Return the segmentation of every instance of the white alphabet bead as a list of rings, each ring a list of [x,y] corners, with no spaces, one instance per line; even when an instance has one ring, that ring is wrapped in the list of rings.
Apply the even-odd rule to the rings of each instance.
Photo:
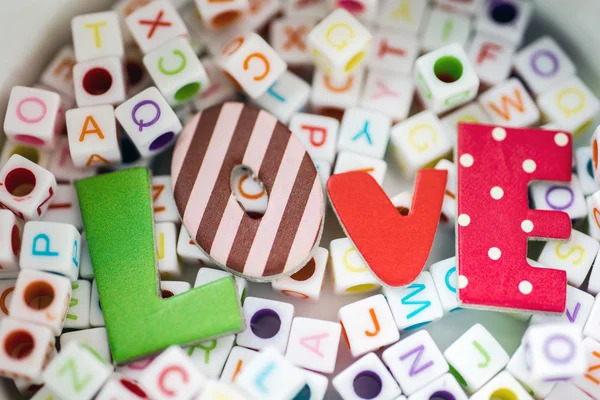
[[[226,3],[220,2],[212,2],[208,0],[195,0],[195,3],[198,10],[206,27],[213,30],[219,30],[240,23],[249,10],[249,4],[248,0],[235,0]]]
[[[247,367],[251,360],[259,354],[257,351],[238,346],[234,346],[231,351],[228,358],[220,378],[220,382],[228,384],[235,382],[241,371]]]
[[[0,320],[0,342],[3,344],[0,347],[0,375],[14,379],[39,380],[43,370],[51,356],[54,350],[54,339],[53,334],[50,329],[44,326],[25,321],[11,317],[7,317]]]
[[[182,38],[176,38],[164,44],[145,55],[143,62],[155,84],[170,105],[175,106],[191,100],[198,94],[209,88],[209,80],[204,68],[186,39]]]
[[[196,400],[212,400],[216,399],[239,400],[244,400],[246,399],[239,390],[233,387],[219,382],[208,381],[204,388],[201,395]]]
[[[176,205],[174,200],[171,179],[170,175],[164,175],[160,176],[152,176],[151,180],[152,186],[152,194],[154,218],[155,222],[169,222],[178,223],[180,220]]]
[[[72,68],[75,64],[75,56],[73,48],[70,44],[68,45],[64,45],[58,52],[42,73],[39,81],[45,85],[60,92],[60,93],[72,98],[75,96],[73,83]]]
[[[80,15],[74,17],[71,21],[71,28],[73,40],[75,57],[77,62],[81,62],[110,56],[123,57],[124,53],[124,47],[121,32],[118,14],[112,11]]]
[[[387,168],[387,163],[383,160],[374,158],[351,152],[341,152],[338,156],[335,165],[333,174],[355,171],[363,171],[369,173],[381,186],[383,182]]]
[[[96,354],[108,363],[110,363],[112,359],[110,348],[109,346],[107,333],[104,327],[99,328],[87,329],[64,333],[60,337],[61,348],[65,347],[70,343],[74,341],[88,346],[94,350]]]
[[[274,115],[280,121],[285,124],[289,123],[291,116],[296,113],[304,109],[309,99],[311,88],[309,84],[296,75],[288,71],[284,71],[284,73],[268,88],[266,92],[255,99],[254,103]]]
[[[125,78],[123,65],[120,57],[106,57],[104,58],[96,59],[77,63],[73,68],[73,77],[76,101],[78,107],[83,107],[106,104],[115,105],[122,103],[126,99]]]
[[[441,119],[449,138],[454,146],[456,145],[458,133],[458,124],[463,122],[466,123],[471,123],[492,124],[491,120],[480,105],[476,102],[472,102],[448,114]]]
[[[600,220],[598,219],[600,215],[600,194],[597,192],[592,195],[593,196],[588,196],[586,200],[588,212],[589,234],[592,237],[597,240],[600,240]],[[600,281],[596,283],[596,279],[594,277],[595,273],[595,269],[593,268],[591,277],[590,282],[590,289],[592,293],[596,293],[600,291]],[[597,263],[595,260],[594,267]]]
[[[586,337],[590,337],[597,341],[600,339],[600,333],[598,330],[598,326],[600,326],[600,297],[596,296],[590,312],[589,313],[588,317],[583,330],[583,335]]]
[[[297,396],[311,400],[323,400],[325,397],[329,382],[327,377],[317,373],[305,370],[300,370],[306,379],[306,383]]]
[[[382,355],[383,360],[396,380],[400,385],[403,393],[409,396],[416,392],[420,389],[448,372],[449,369],[448,364],[428,332],[424,331],[420,331],[402,340],[385,350]]]
[[[480,95],[478,101],[494,124],[511,127],[525,127],[534,125],[540,120],[540,113],[533,100],[526,90],[522,83],[516,77],[496,85]]]
[[[51,329],[51,330],[56,337],[61,333],[70,302],[71,296],[71,283],[68,279],[61,276],[44,272],[26,269],[21,271],[16,281],[14,293],[10,303],[9,314],[14,317],[26,321],[45,326]]]
[[[445,396],[449,399],[460,400],[466,400],[468,399],[457,380],[452,375],[448,373],[439,378],[421,389],[409,397],[409,400],[428,400],[435,399],[435,396],[443,400],[445,398],[440,396]]]
[[[402,76],[388,72],[379,72],[371,70],[368,75],[365,83],[365,87],[360,100],[360,106],[367,110],[376,111],[390,118],[395,121],[400,121],[406,118],[409,114],[410,108],[412,104],[414,92],[414,83],[408,76]]]
[[[87,242],[85,238],[85,233],[81,233],[81,249],[80,266],[79,270],[80,270],[80,279],[93,280],[94,276],[93,268],[91,262],[91,258],[88,247]]]
[[[322,184],[324,190],[326,190],[326,188],[327,182],[331,174],[332,166],[330,162],[319,160],[315,160],[314,162]]]
[[[312,18],[316,20],[323,19],[328,13],[328,5],[325,0],[292,0],[283,4],[284,10],[284,15],[291,17],[301,17]]]
[[[190,283],[182,281],[161,281],[160,284],[162,298],[168,298],[188,291],[191,287]]]
[[[0,266],[2,266],[2,271],[12,271],[17,272],[19,269],[19,257],[21,249],[21,240],[22,224],[11,211],[0,209]]]
[[[84,280],[78,280],[71,283],[71,297],[68,310],[64,324],[64,328],[71,329],[85,329],[90,328],[89,316],[91,292],[91,282]]]
[[[86,167],[111,164],[117,164],[121,162],[121,154],[115,117],[114,108],[110,105],[102,105],[68,110],[66,114],[67,128],[71,158],[75,166],[80,167]]]
[[[326,110],[343,110],[358,105],[364,76],[364,71],[361,67],[354,72],[344,77],[334,77],[326,74],[317,67],[314,72],[312,84],[312,89],[310,101],[311,105],[322,113]]]
[[[287,67],[285,62],[265,40],[255,33],[251,33],[244,36],[239,36],[228,42],[223,48],[217,62],[222,69],[233,78],[249,97],[256,99],[267,91],[282,75]]]
[[[181,268],[177,256],[176,247],[177,233],[177,229],[174,223],[170,222],[161,222],[155,224],[155,241],[157,252],[158,271],[162,279],[173,279],[181,276]]]
[[[0,321],[4,317],[9,316],[9,309],[11,301],[14,291],[16,283],[16,279],[2,279],[0,282]]]
[[[380,287],[379,281],[371,271],[348,238],[342,238],[331,241],[329,249],[331,261],[333,285],[334,293],[338,295],[370,292],[376,290]]]
[[[8,138],[20,143],[30,146],[49,148],[54,148],[57,143],[58,123],[60,118],[59,111],[61,103],[61,99],[59,95],[51,91],[40,89],[21,86],[15,86],[11,89],[4,121],[4,131]]]
[[[506,368],[509,373],[520,382],[523,387],[536,399],[542,399],[546,398],[555,385],[553,382],[546,382],[538,380],[532,378],[528,368],[525,356],[525,351],[523,346],[519,346],[511,358]]]
[[[338,8],[330,14],[312,29],[308,36],[308,49],[317,67],[327,74],[341,76],[351,73],[359,67],[364,62],[372,37],[369,31],[345,9]]]
[[[514,44],[504,41],[502,37],[496,37],[488,35],[484,33],[478,33],[471,42],[468,53],[470,62],[477,74],[482,84],[488,86],[493,86],[502,82],[508,78],[511,72],[513,63],[513,57],[515,50]]]
[[[111,400],[115,399],[124,400],[138,400],[141,398],[148,398],[146,393],[135,381],[117,373],[113,373],[111,377],[104,385],[95,398],[95,400]]]
[[[155,0],[144,6],[137,9],[125,18],[128,29],[137,44],[141,49],[146,54],[154,50],[177,37],[188,38],[189,34],[184,23],[173,4],[168,0]]]
[[[342,120],[339,134],[338,151],[347,151],[372,157],[382,159],[386,150],[389,139],[389,132],[392,120],[383,114],[358,108],[351,108],[346,111]]]
[[[248,13],[244,22],[243,25],[248,31],[263,31],[267,24],[271,20],[282,11],[282,3],[278,0],[249,0],[249,6]],[[268,36],[265,32],[265,37]]]
[[[22,251],[20,257],[20,266],[24,269],[30,269],[46,271],[62,275],[74,281],[78,279],[80,258],[81,236],[74,226],[68,224],[52,222],[32,221],[25,224],[22,242]]]
[[[246,297],[242,310],[246,321],[246,329],[237,336],[236,343],[241,346],[259,350],[269,346],[274,348],[281,352],[285,351],[289,337],[292,321],[294,314],[294,306],[289,303],[258,298],[256,297]]]
[[[391,30],[396,30],[402,32],[406,32],[415,35],[420,32],[424,20],[427,13],[428,3],[421,0],[388,0],[381,3],[378,20],[381,27]]]
[[[569,284],[576,287],[580,287],[585,279],[600,248],[598,241],[576,230],[572,230],[570,239],[566,241],[551,240],[547,242],[538,260],[545,268],[561,269],[566,271]]]
[[[209,79],[209,87],[204,91],[195,97],[192,104],[199,111],[217,105],[229,100],[233,100],[237,97],[237,92],[232,82],[217,66],[213,58],[205,57],[200,60],[204,67]]]
[[[428,271],[423,271],[414,282],[407,286],[395,288],[389,287],[383,287],[383,293],[388,301],[398,329],[406,331],[412,330],[425,325],[442,318],[444,311],[437,293],[431,273]]]
[[[514,0],[501,1],[489,0],[485,0],[483,5],[480,8],[476,20],[476,28],[477,32],[483,32],[495,37],[500,37],[519,46],[532,14],[533,8],[533,3]]]
[[[559,382],[552,391],[546,399],[547,400],[556,400],[573,399],[577,399],[588,400],[589,396],[577,387],[571,383],[567,382]]]
[[[246,280],[238,276],[234,276],[230,273],[219,269],[207,268],[199,268],[194,285],[194,287],[199,287],[207,284],[214,281],[227,277],[233,276],[237,291],[238,297],[242,301],[245,299],[247,284]]]
[[[370,71],[387,72],[398,74],[408,75],[412,72],[413,66],[419,52],[418,39],[413,35],[382,29],[374,38],[373,43],[370,47],[370,52],[367,64]]]
[[[471,28],[471,18],[465,15],[450,12],[440,7],[434,7],[430,12],[427,22],[425,24],[421,46],[424,52],[430,52],[454,43],[459,48],[465,47]]]
[[[186,264],[190,264],[211,265],[215,263],[198,247],[196,245],[183,225],[182,225],[180,229],[177,244],[177,254],[182,261]]]
[[[534,400],[528,393],[510,373],[505,371],[502,371],[469,398],[472,400],[488,400],[499,394],[503,396],[513,396],[511,398],[522,400]]]
[[[583,374],[587,371],[587,362],[581,338],[581,328],[575,325],[562,323],[558,324],[533,325],[528,328],[523,337],[522,344],[524,346],[526,362],[533,379],[547,381],[569,380]]]
[[[199,343],[199,344],[185,348],[184,350],[190,358],[196,368],[209,379],[218,379],[221,373],[234,344],[235,339],[235,335],[229,335],[223,337]]]
[[[334,378],[332,380],[332,384],[343,400],[353,400],[372,399],[376,400],[393,399],[401,394],[401,389],[391,375],[379,358],[373,353],[369,353],[348,367]]]
[[[391,140],[393,147],[396,160],[402,169],[406,178],[413,178],[416,174],[418,170],[436,162],[450,153],[452,149],[452,145],[444,128],[441,122],[432,111],[423,111],[393,126],[391,130]]]
[[[332,373],[335,368],[339,343],[341,335],[341,326],[339,323],[309,318],[297,317],[293,319],[286,355],[286,359],[293,364],[300,367],[323,373]]]
[[[51,158],[55,153],[51,150],[45,150],[11,141],[6,140],[3,144],[0,154],[0,165],[4,165],[13,154],[18,154],[26,158],[44,168],[48,168]],[[60,143],[59,139],[58,143]]]
[[[444,352],[444,356],[448,362],[454,374],[465,390],[469,393],[475,392],[506,366],[509,361],[509,356],[503,348],[489,332],[481,324],[475,324],[456,341]]]
[[[573,220],[584,218],[587,212],[586,201],[577,177],[574,173],[570,183],[556,182],[536,182],[531,185],[531,195],[534,209],[559,211],[566,212]]]
[[[272,347],[267,347],[251,360],[246,367],[239,374],[235,382],[238,387],[254,398],[266,400],[281,400],[290,399],[300,392],[306,383],[306,378],[300,371],[284,358],[278,350]]]
[[[313,160],[323,160],[331,163],[335,160],[339,123],[336,119],[319,115],[301,113],[297,113],[291,117],[289,124],[290,129],[302,143]]]
[[[127,83],[127,96],[130,97],[137,94],[151,85],[152,81],[143,64],[143,55],[139,48],[133,46],[126,47],[125,61],[124,60]]]
[[[589,196],[600,189],[600,185],[595,180],[594,176],[593,155],[592,147],[586,146],[575,149],[576,168],[577,174],[581,188],[585,196]]]
[[[13,154],[0,171],[0,204],[1,208],[7,209],[14,213],[21,220],[36,220],[41,218],[47,210],[56,190],[56,179],[52,173],[18,154]]]
[[[478,10],[481,5],[481,1],[479,0],[435,0],[435,3],[442,6],[446,9],[450,11],[465,14],[472,15]]]
[[[445,314],[446,313],[453,311],[459,307],[457,292],[457,280],[456,257],[452,257],[445,260],[440,261],[431,265],[429,269],[443,309]]]
[[[558,125],[560,129],[571,132],[574,136],[584,131],[592,124],[595,117],[600,110],[600,101],[588,87],[578,77],[573,77],[554,85],[543,93],[536,99],[540,109],[545,117]]]
[[[93,279],[92,286],[92,291],[90,303],[90,323],[92,327],[104,327],[105,323],[101,307],[97,285],[96,281]]]
[[[278,280],[272,282],[272,286],[274,290],[291,297],[313,301],[315,302],[319,300],[320,295],[323,284],[329,253],[328,249],[318,247],[315,252],[312,259],[299,271],[288,277]]]
[[[456,201],[457,191],[457,172],[455,164],[445,159],[441,159],[435,166],[435,169],[442,170],[446,170],[448,174],[444,199],[442,206],[442,211],[440,221],[443,222],[450,222],[453,224],[457,216],[457,205]]]
[[[306,66],[312,64],[312,59],[307,47],[307,40],[308,34],[314,27],[316,22],[316,18],[300,16],[301,17],[281,18],[273,21],[269,30],[269,42],[273,48],[289,66]]]
[[[399,340],[400,336],[399,332],[395,325],[392,313],[384,296],[380,294],[343,306],[338,312],[338,317],[343,327],[346,334],[348,345],[353,356],[357,357],[393,343]]]
[[[116,372],[130,379],[134,379],[138,383],[140,378],[146,369],[150,366],[152,362],[159,355],[157,355],[147,357],[116,367]]]
[[[55,177],[58,182],[63,183],[72,183],[76,180],[86,178],[95,175],[97,171],[96,168],[78,168],[74,166],[70,155],[70,151],[67,137],[61,136],[58,142],[57,148],[50,158],[47,168]]]
[[[435,113],[439,114],[469,102],[476,97],[479,87],[479,79],[461,45],[453,44],[443,47],[419,57],[416,62],[414,74],[419,95],[429,109]]]
[[[586,373],[582,376],[577,377],[574,379],[573,384],[594,398],[600,397],[600,388],[598,376],[598,367],[600,360],[600,344],[595,340],[588,337],[583,339],[583,344],[584,352],[587,358],[587,363],[588,367]],[[572,399],[575,397],[570,397],[568,398]]]
[[[58,184],[55,195],[51,201],[48,209],[41,220],[47,222],[54,222],[72,225],[78,230],[82,230],[83,227],[76,189],[73,184]]]

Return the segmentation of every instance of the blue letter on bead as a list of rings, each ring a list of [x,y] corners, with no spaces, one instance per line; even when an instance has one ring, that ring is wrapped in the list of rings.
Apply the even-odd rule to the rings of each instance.
[[[365,121],[362,131],[361,131],[352,138],[352,141],[356,141],[357,139],[363,135],[365,135],[368,142],[371,146],[373,144],[372,140],[368,131],[369,123],[369,121]]]
[[[32,250],[32,255],[37,256],[57,256],[60,254],[57,252],[50,252],[50,240],[47,234],[39,234],[34,237],[33,241]],[[44,244],[42,244],[46,247],[42,250],[37,250],[37,244],[38,240],[42,240]]]
[[[78,250],[78,241],[74,241],[73,248],[72,260],[74,264],[78,269],[79,265],[79,264],[77,260]]]
[[[456,273],[456,266],[455,266],[450,269],[447,272],[445,276],[445,284],[449,290],[453,293],[456,293],[456,287],[452,286],[450,283],[450,276]]]
[[[271,85],[267,91],[268,93],[279,101],[281,102],[285,102],[286,100],[282,95],[278,93],[273,90],[274,88],[278,83],[278,81],[277,81]]]
[[[424,310],[430,306],[431,306],[431,302],[426,300],[424,301],[409,301],[409,299],[417,295],[421,292],[425,290],[426,286],[425,284],[411,284],[407,289],[417,289],[412,292],[406,296],[402,298],[401,303],[404,305],[420,305],[422,306],[407,315],[407,319],[410,319],[417,315]]]
[[[267,388],[264,384],[264,382],[268,376],[272,373],[275,368],[275,364],[274,363],[270,363],[260,374],[257,378],[256,381],[256,385],[260,390],[262,392],[266,394],[270,392],[268,390]]]

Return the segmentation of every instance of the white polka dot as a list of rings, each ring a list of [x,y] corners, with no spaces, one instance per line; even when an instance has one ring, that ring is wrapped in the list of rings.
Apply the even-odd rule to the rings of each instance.
[[[491,195],[493,199],[498,200],[502,198],[504,194],[503,189],[497,186],[496,186],[491,189],[490,194]]]
[[[474,160],[471,154],[466,153],[461,155],[459,160],[461,165],[464,167],[470,167],[473,165],[474,161]]]
[[[506,138],[507,134],[506,130],[504,128],[500,127],[497,127],[492,130],[492,134],[493,138],[497,141],[502,141]]]
[[[468,281],[467,277],[463,275],[459,275],[458,280],[458,287],[459,289],[463,289],[468,285]]]
[[[471,220],[470,221],[470,216],[466,214],[460,214],[458,218],[458,224],[461,226],[465,227],[469,225]]]
[[[531,173],[535,171],[537,166],[535,162],[536,161],[530,160],[532,159],[528,159],[524,161],[522,165],[523,170],[528,173]]]
[[[529,220],[523,220],[521,224],[521,228],[524,232],[529,233],[533,230],[534,226],[533,222]]]
[[[524,280],[519,283],[519,291],[523,294],[527,295],[531,293],[533,289],[533,287],[531,283],[528,281]]]
[[[555,142],[558,146],[563,147],[567,145],[569,141],[567,134],[560,132],[562,133],[559,133],[555,134],[554,139]]]
[[[497,247],[493,247],[488,250],[488,255],[490,259],[494,260],[498,260],[501,256],[501,251]]]

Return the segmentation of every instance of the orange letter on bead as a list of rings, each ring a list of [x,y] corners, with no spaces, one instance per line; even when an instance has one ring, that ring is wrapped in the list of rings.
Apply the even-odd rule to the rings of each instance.
[[[526,261],[528,237],[568,239],[572,230],[569,215],[560,211],[530,210],[528,202],[528,184],[534,180],[569,182],[571,178],[572,142],[568,134],[537,129],[513,129],[473,124],[460,124],[458,139],[458,210],[457,247],[458,293],[461,304],[468,307],[506,309],[561,313],[566,309],[566,271],[533,267]]]
[[[87,116],[84,122],[84,124],[79,138],[79,142],[83,142],[85,140],[85,136],[89,134],[94,134],[98,135],[101,140],[104,140],[104,136],[101,130],[92,116]],[[93,129],[88,129],[88,124],[91,124],[93,127]]]
[[[504,94],[501,98],[502,105],[501,106],[502,108],[492,102],[488,102],[489,107],[496,113],[501,116],[504,120],[508,121],[512,120],[511,119],[510,105],[516,109],[521,113],[525,113],[525,106],[523,102],[521,93],[518,89],[514,89],[515,100],[505,95]]]
[[[260,59],[263,63],[265,68],[264,72],[260,75],[255,76],[252,78],[256,81],[259,81],[264,79],[268,74],[270,71],[270,64],[267,58],[261,53],[253,53],[248,56],[245,58],[243,66],[244,70],[248,70],[249,68],[249,63],[251,59],[256,58]]]
[[[384,284],[395,287],[409,285],[421,272],[429,255],[439,220],[446,187],[447,170],[424,169],[419,172],[416,179],[412,207],[408,216],[401,215],[372,176],[365,172],[349,172],[331,176],[327,185],[328,191],[334,211],[355,247],[371,270]]]

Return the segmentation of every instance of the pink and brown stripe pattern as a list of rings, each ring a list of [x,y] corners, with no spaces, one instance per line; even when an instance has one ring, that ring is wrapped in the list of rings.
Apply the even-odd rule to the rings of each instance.
[[[230,102],[204,110],[192,119],[182,132],[174,151],[172,166],[172,178],[175,201],[184,224],[190,235],[202,249],[220,265],[251,280],[274,280],[294,273],[308,262],[320,238],[324,215],[324,197],[317,171],[310,157],[298,139],[293,136],[288,128],[267,112],[240,103]],[[261,219],[252,219],[243,211],[231,191],[230,181],[233,169],[240,164],[251,168],[263,183],[269,196],[267,210]]]

